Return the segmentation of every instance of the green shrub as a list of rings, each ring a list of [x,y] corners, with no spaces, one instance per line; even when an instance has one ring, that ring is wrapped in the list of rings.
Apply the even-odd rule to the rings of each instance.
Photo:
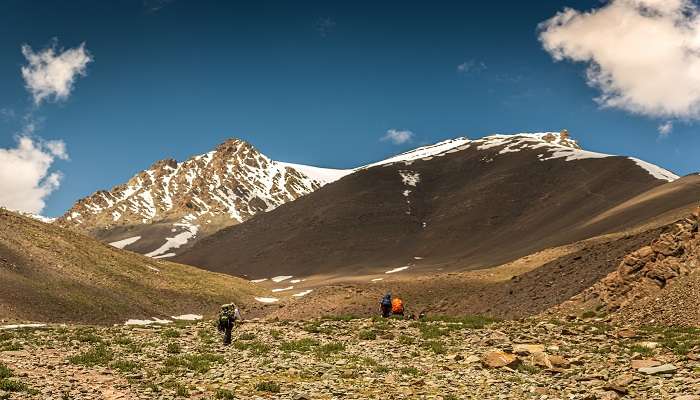
[[[484,316],[472,315],[467,315],[463,316],[432,316],[425,319],[425,321],[438,321],[456,325],[454,327],[473,329],[479,329],[483,328],[487,325],[497,322],[497,319],[489,317]]]
[[[0,379],[3,379],[12,377],[12,371],[5,365],[1,363],[0,364]]]
[[[277,340],[281,339],[282,335],[281,331],[272,329],[274,330],[270,330],[270,335],[273,339]]]
[[[204,353],[202,354],[189,354],[182,356],[172,356],[165,360],[164,364],[165,368],[165,372],[172,371],[178,368],[182,368],[201,373],[205,373],[211,369],[211,363],[221,363],[225,360],[223,356],[209,353]]]
[[[22,392],[29,391],[29,387],[24,383],[15,380],[7,379],[0,379],[0,391],[11,392]]]
[[[215,397],[217,399],[231,400],[235,399],[235,395],[232,391],[227,389],[220,388],[216,390]]]
[[[269,381],[265,381],[263,382],[259,382],[256,386],[256,390],[258,391],[274,393],[279,393],[281,389],[279,384],[275,382]]]
[[[93,332],[89,331],[79,331],[75,334],[74,339],[76,340],[83,343],[92,343],[94,344],[103,342],[102,338],[97,335]]]
[[[113,362],[110,366],[114,369],[119,371],[120,372],[124,373],[128,373],[133,371],[139,368],[139,364],[133,361],[125,360],[118,360]]]
[[[179,331],[172,328],[170,328],[162,331],[161,335],[164,337],[169,338],[178,338],[181,336]]]
[[[112,351],[103,344],[100,344],[86,351],[73,356],[69,357],[69,362],[73,364],[77,364],[86,366],[105,365],[109,363],[112,359],[113,355]]]
[[[173,343],[169,343],[166,348],[166,351],[171,354],[178,354],[181,352],[181,348],[179,344],[176,342],[171,342]]]
[[[411,345],[415,343],[415,338],[405,335],[400,335],[398,339],[398,341],[400,344],[407,345]]]
[[[239,350],[249,350],[257,355],[262,355],[268,353],[270,350],[270,346],[259,341],[243,342],[237,341],[233,343],[234,347]]]
[[[445,354],[447,351],[443,343],[439,341],[428,341],[423,343],[423,347],[434,352],[436,354]]]
[[[413,367],[403,367],[400,369],[400,373],[406,375],[410,375],[415,376],[419,374],[420,372],[417,368]]]
[[[361,330],[358,335],[359,339],[362,340],[375,340],[377,336],[376,332],[372,330]]]
[[[338,342],[328,343],[321,346],[316,349],[317,356],[322,357],[326,357],[334,353],[341,352],[345,350],[345,345]]]

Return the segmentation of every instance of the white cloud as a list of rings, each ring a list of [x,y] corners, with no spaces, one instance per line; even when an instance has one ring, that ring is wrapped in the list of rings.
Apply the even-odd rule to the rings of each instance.
[[[75,80],[78,75],[85,76],[87,64],[94,60],[86,49],[84,43],[76,48],[56,51],[56,43],[40,52],[35,52],[26,44],[22,46],[22,52],[29,64],[22,67],[21,71],[27,88],[33,96],[35,104],[39,105],[42,101],[51,99],[55,101],[66,100],[72,91]]]
[[[556,60],[569,60],[588,64],[586,76],[589,85],[600,90],[601,94],[596,100],[601,106],[617,108],[654,117],[677,118],[700,118],[700,19],[697,6],[690,0],[611,0],[601,7],[587,12],[582,12],[568,8],[541,24],[539,37],[545,50]]]
[[[64,159],[68,157],[65,145],[62,141],[50,141],[44,142],[33,139],[27,136],[19,136],[16,148],[0,149],[0,205],[10,209],[33,213],[39,213],[45,206],[45,198],[60,186],[61,172],[48,172],[51,166],[56,158]]]
[[[397,145],[403,144],[412,141],[414,136],[413,132],[407,130],[403,130],[389,129],[386,133],[380,140],[383,141],[389,141]]]
[[[673,130],[673,122],[671,121],[666,121],[666,122],[660,125],[659,125],[657,129],[660,137],[664,138],[671,134]]]
[[[471,73],[479,73],[485,71],[487,68],[486,64],[483,62],[473,60],[469,60],[462,63],[457,66],[457,71],[464,74]]]

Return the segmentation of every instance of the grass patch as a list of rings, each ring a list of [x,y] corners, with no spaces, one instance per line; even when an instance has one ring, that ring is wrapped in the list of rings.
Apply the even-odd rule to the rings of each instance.
[[[322,318],[323,320],[336,321],[341,321],[348,322],[354,319],[359,319],[359,317],[351,314],[345,314],[341,315],[333,315],[323,316]]]
[[[341,352],[345,350],[345,345],[338,342],[328,343],[320,346],[315,350],[316,355],[322,358],[327,357],[333,354]]]
[[[446,348],[442,342],[433,340],[431,341],[424,342],[422,346],[427,349],[435,353],[436,354],[444,354],[447,352]]]
[[[10,379],[0,379],[0,390],[7,392],[24,392],[29,390],[29,387],[25,383]]]
[[[425,319],[427,321],[434,321],[445,322],[450,324],[454,324],[458,326],[463,329],[479,329],[483,328],[488,325],[498,321],[498,320],[490,317],[474,315],[466,315],[464,316],[432,316]]]
[[[398,337],[398,341],[400,344],[407,345],[411,345],[415,343],[415,338],[405,335],[401,335]]]
[[[133,342],[133,340],[127,336],[119,336],[114,339],[113,342],[114,343],[118,345],[124,346],[131,345]]]
[[[4,364],[0,363],[0,379],[4,379],[9,378],[13,376],[12,371]]]
[[[102,338],[91,331],[79,331],[75,334],[74,339],[76,340],[83,343],[90,343],[94,344],[101,343],[103,342]]]
[[[164,372],[171,372],[179,368],[185,368],[185,369],[200,373],[204,373],[210,370],[212,363],[221,363],[225,360],[223,356],[209,353],[203,353],[201,354],[189,354],[182,356],[172,356],[165,360],[164,365]]]
[[[181,348],[179,344],[180,343],[174,342],[167,344],[166,349],[167,353],[172,354],[177,354],[181,353]]]
[[[69,358],[69,363],[87,366],[106,365],[113,359],[113,353],[109,348],[103,344],[100,344],[86,351],[70,357]]]
[[[419,375],[420,371],[417,368],[413,367],[403,367],[400,369],[400,373],[404,375],[408,375],[415,376]]]
[[[308,352],[314,347],[318,346],[319,342],[316,340],[308,338],[304,338],[299,340],[291,341],[286,341],[281,343],[279,348],[283,351],[289,352],[293,351],[300,352]]]
[[[654,335],[660,337],[660,343],[665,347],[678,355],[684,355],[692,351],[695,347],[700,346],[700,328],[678,327],[643,327],[644,332],[650,335]]]
[[[236,341],[232,343],[235,349],[242,350],[248,350],[252,352],[257,355],[261,355],[266,354],[270,351],[271,347],[268,345],[258,341],[244,342]]]
[[[220,388],[216,390],[215,397],[217,399],[232,400],[236,398],[234,393],[231,390]]]
[[[438,325],[434,324],[428,324],[422,323],[418,326],[420,331],[422,339],[435,339],[445,335],[449,335],[449,328],[443,328]]]
[[[386,366],[382,365],[379,365],[374,368],[374,372],[380,374],[384,373],[388,373],[390,370],[390,368]]]
[[[377,336],[376,332],[372,330],[361,330],[358,335],[359,339],[362,340],[375,340]]]
[[[281,339],[282,335],[281,331],[273,329],[274,330],[270,330],[269,334],[273,339],[277,340]]]
[[[163,330],[161,333],[162,336],[168,338],[178,338],[181,336],[179,331],[175,329],[171,328],[170,328]]]
[[[256,385],[256,389],[257,391],[273,393],[280,393],[281,389],[279,384],[275,382],[269,381],[263,381],[265,382],[260,382]]]
[[[637,345],[633,345],[628,348],[629,352],[632,353],[638,353],[641,355],[648,356],[654,354],[653,349],[650,348],[645,346]]]
[[[174,388],[175,390],[175,394],[180,397],[188,397],[190,396],[189,391],[189,389],[184,385],[177,383]]]
[[[333,333],[333,329],[329,326],[323,326],[321,321],[313,321],[315,322],[311,322],[304,325],[303,330],[309,333],[313,333],[315,334],[319,333],[324,334],[331,334]]]
[[[117,360],[110,365],[112,369],[114,369],[122,373],[129,373],[134,371],[141,366],[136,362],[127,360]]]
[[[253,340],[256,338],[255,334],[254,334],[250,332],[243,332],[238,336],[238,340],[242,340],[246,341]]]
[[[0,351],[19,351],[23,349],[23,346],[18,342],[13,342],[15,341],[11,342],[0,343]]]

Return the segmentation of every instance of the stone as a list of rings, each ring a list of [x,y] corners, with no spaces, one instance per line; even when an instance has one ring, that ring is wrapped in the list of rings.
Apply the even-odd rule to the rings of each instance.
[[[661,365],[661,362],[651,359],[642,359],[638,360],[632,360],[631,363],[631,368],[636,369],[652,367],[655,367]]]
[[[489,368],[500,368],[504,367],[515,368],[520,363],[520,359],[516,355],[499,351],[490,351],[483,354],[481,360],[484,365]]]
[[[520,355],[525,355],[544,352],[546,346],[539,344],[515,344],[511,347],[513,347],[513,353]]]
[[[549,369],[565,369],[570,367],[570,363],[564,357],[557,355],[549,355],[543,352],[537,352],[532,355],[531,360],[532,363],[537,366],[542,367]]]
[[[658,366],[639,368],[639,372],[649,375],[664,374],[671,374],[677,372],[677,367],[672,364],[666,364]]]
[[[634,330],[626,328],[627,329],[622,329],[618,331],[617,331],[616,335],[621,338],[632,338],[636,336],[637,336],[637,334]]]

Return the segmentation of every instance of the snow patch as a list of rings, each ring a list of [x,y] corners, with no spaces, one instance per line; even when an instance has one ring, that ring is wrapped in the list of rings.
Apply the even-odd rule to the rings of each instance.
[[[191,215],[188,215],[183,218],[182,222],[173,224],[174,226],[178,226],[185,229],[181,232],[172,237],[166,237],[166,242],[161,246],[155,250],[144,255],[152,257],[163,255],[170,250],[174,248],[178,248],[186,244],[191,239],[197,235],[199,226],[190,223],[190,221],[197,218]]]
[[[130,319],[126,321],[124,325],[130,326],[134,325],[139,326],[155,324],[168,324],[173,322],[171,320],[161,319],[154,317],[154,318],[150,320]]]
[[[271,278],[271,280],[276,283],[278,283],[289,279],[293,277],[294,276],[278,276]]]
[[[420,175],[418,172],[407,170],[400,170],[399,173],[403,182],[403,184],[407,186],[411,186],[415,187],[420,181]]]
[[[294,297],[302,297],[312,292],[313,290],[314,289],[309,289],[292,295]]]
[[[41,323],[33,323],[31,324],[16,324],[4,325],[0,326],[0,330],[10,330],[28,328],[36,328],[45,327],[48,325]]]
[[[122,249],[127,246],[136,242],[141,239],[141,236],[133,236],[135,237],[131,237],[117,241],[114,242],[110,242],[109,245],[110,245],[117,248]]]
[[[267,303],[267,304],[271,303],[275,303],[279,301],[279,299],[278,298],[270,297],[255,297],[255,300],[262,303]]]
[[[287,286],[289,287],[281,288],[276,288],[271,290],[273,293],[278,292],[280,292],[290,290],[294,288],[294,286]]]
[[[390,274],[403,271],[409,269],[409,266],[404,266],[402,267],[398,267],[391,270],[385,272],[385,274]]]
[[[174,253],[170,252],[172,253],[161,254],[163,255],[154,256],[151,258],[157,259],[168,258],[176,256],[176,253]]]
[[[375,278],[370,280],[372,281],[370,282],[374,282],[381,281],[385,278]]]
[[[268,278],[262,278],[260,279],[250,280],[251,283],[260,283],[268,280],[266,279]]]
[[[174,316],[170,317],[173,319],[178,320],[192,321],[204,319],[202,315],[192,314],[183,314],[185,315]]]
[[[277,163],[283,166],[294,169],[299,172],[316,181],[322,186],[340,179],[345,176],[355,172],[351,169],[334,169],[317,167],[305,165],[282,162]]]
[[[633,157],[629,157],[629,158],[655,178],[660,180],[664,180],[668,182],[672,182],[680,178],[671,172],[660,167],[642,160]]]

